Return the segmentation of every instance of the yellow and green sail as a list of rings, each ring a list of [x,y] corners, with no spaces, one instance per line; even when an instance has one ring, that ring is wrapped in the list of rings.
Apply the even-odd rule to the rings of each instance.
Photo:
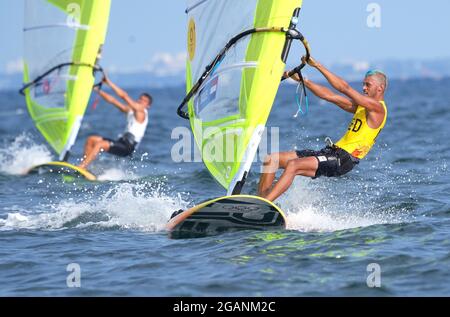
[[[40,79],[24,91],[29,112],[36,126],[52,148],[59,154],[61,160],[74,144],[89,100],[94,82],[93,66],[95,65],[106,36],[111,0],[25,0],[25,22],[24,35],[25,39],[24,70],[24,80],[26,84]]]
[[[262,32],[252,34],[241,40],[228,51],[225,57],[189,102],[188,108],[191,125],[196,143],[201,150],[203,162],[214,178],[231,194],[237,183],[242,180],[251,167],[276,95],[285,66],[282,56],[286,41],[286,34],[279,32]],[[205,69],[230,39],[246,30],[254,28],[281,27],[288,29],[295,10],[301,7],[303,0],[190,0],[186,11],[188,15],[187,58],[187,92],[191,90]]]

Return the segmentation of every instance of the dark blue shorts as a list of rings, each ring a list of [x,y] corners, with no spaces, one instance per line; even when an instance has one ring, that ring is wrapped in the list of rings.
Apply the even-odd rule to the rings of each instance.
[[[359,159],[354,157],[344,150],[337,147],[332,147],[328,146],[320,151],[308,150],[296,151],[298,158],[311,157],[315,157],[318,161],[319,165],[314,179],[322,176],[331,177],[336,177],[344,175],[351,171],[359,163]]]
[[[134,140],[134,138],[131,134],[127,133],[126,132],[123,136],[116,140],[109,139],[107,138],[102,138],[105,140],[110,142],[110,148],[108,151],[108,153],[121,157],[125,157],[130,156],[132,155],[135,149],[137,144]]]

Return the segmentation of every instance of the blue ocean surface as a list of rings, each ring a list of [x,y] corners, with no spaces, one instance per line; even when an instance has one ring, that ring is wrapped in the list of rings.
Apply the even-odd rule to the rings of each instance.
[[[387,124],[371,153],[352,172],[341,178],[297,179],[291,189],[277,202],[287,214],[289,230],[270,232],[247,231],[197,239],[171,240],[164,228],[173,211],[192,206],[203,200],[223,195],[225,191],[211,177],[201,162],[175,162],[173,148],[189,125],[174,113],[184,94],[184,87],[157,89],[133,89],[128,92],[135,97],[145,90],[154,96],[154,104],[150,111],[150,124],[143,142],[132,159],[119,159],[104,153],[91,167],[101,181],[95,182],[50,173],[23,175],[31,166],[56,158],[37,131],[28,115],[23,97],[13,91],[0,93],[0,296],[380,296],[417,296],[450,295],[450,179],[448,163],[450,156],[450,79],[432,80],[391,80],[386,100],[389,111]],[[268,125],[268,151],[261,149],[245,187],[244,193],[255,194],[264,154],[277,148],[270,142],[279,139],[279,150],[320,149],[326,137],[338,140],[346,130],[352,116],[332,105],[310,97],[309,115],[296,117],[295,86],[283,84],[277,96]],[[112,106],[101,102],[96,109],[88,108],[71,160],[75,164],[82,155],[83,144],[88,135],[97,133],[110,138],[116,138],[125,128],[125,117]],[[69,287],[74,266],[80,269],[80,287]]]

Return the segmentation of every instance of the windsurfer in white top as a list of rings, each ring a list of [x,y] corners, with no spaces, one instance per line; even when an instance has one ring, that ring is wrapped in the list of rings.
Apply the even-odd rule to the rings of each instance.
[[[138,100],[134,100],[122,89],[116,85],[105,75],[103,82],[109,86],[115,93],[119,97],[126,103],[123,103],[104,91],[96,87],[95,89],[104,100],[118,108],[122,112],[127,114],[127,127],[123,135],[117,140],[113,140],[96,135],[89,136],[85,144],[83,160],[79,166],[85,170],[95,159],[100,152],[104,151],[117,156],[125,157],[131,155],[134,151],[138,143],[141,142],[148,124],[148,110],[151,106],[153,102],[153,98],[149,94],[145,93],[141,94]]]

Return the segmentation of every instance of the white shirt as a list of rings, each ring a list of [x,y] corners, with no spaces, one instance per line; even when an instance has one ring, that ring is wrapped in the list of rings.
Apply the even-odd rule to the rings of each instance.
[[[144,122],[140,123],[136,120],[135,116],[133,111],[129,111],[127,115],[127,127],[125,131],[127,134],[127,132],[133,134],[137,143],[140,143],[144,136],[148,123],[148,113],[146,109],[145,111],[145,118]]]

